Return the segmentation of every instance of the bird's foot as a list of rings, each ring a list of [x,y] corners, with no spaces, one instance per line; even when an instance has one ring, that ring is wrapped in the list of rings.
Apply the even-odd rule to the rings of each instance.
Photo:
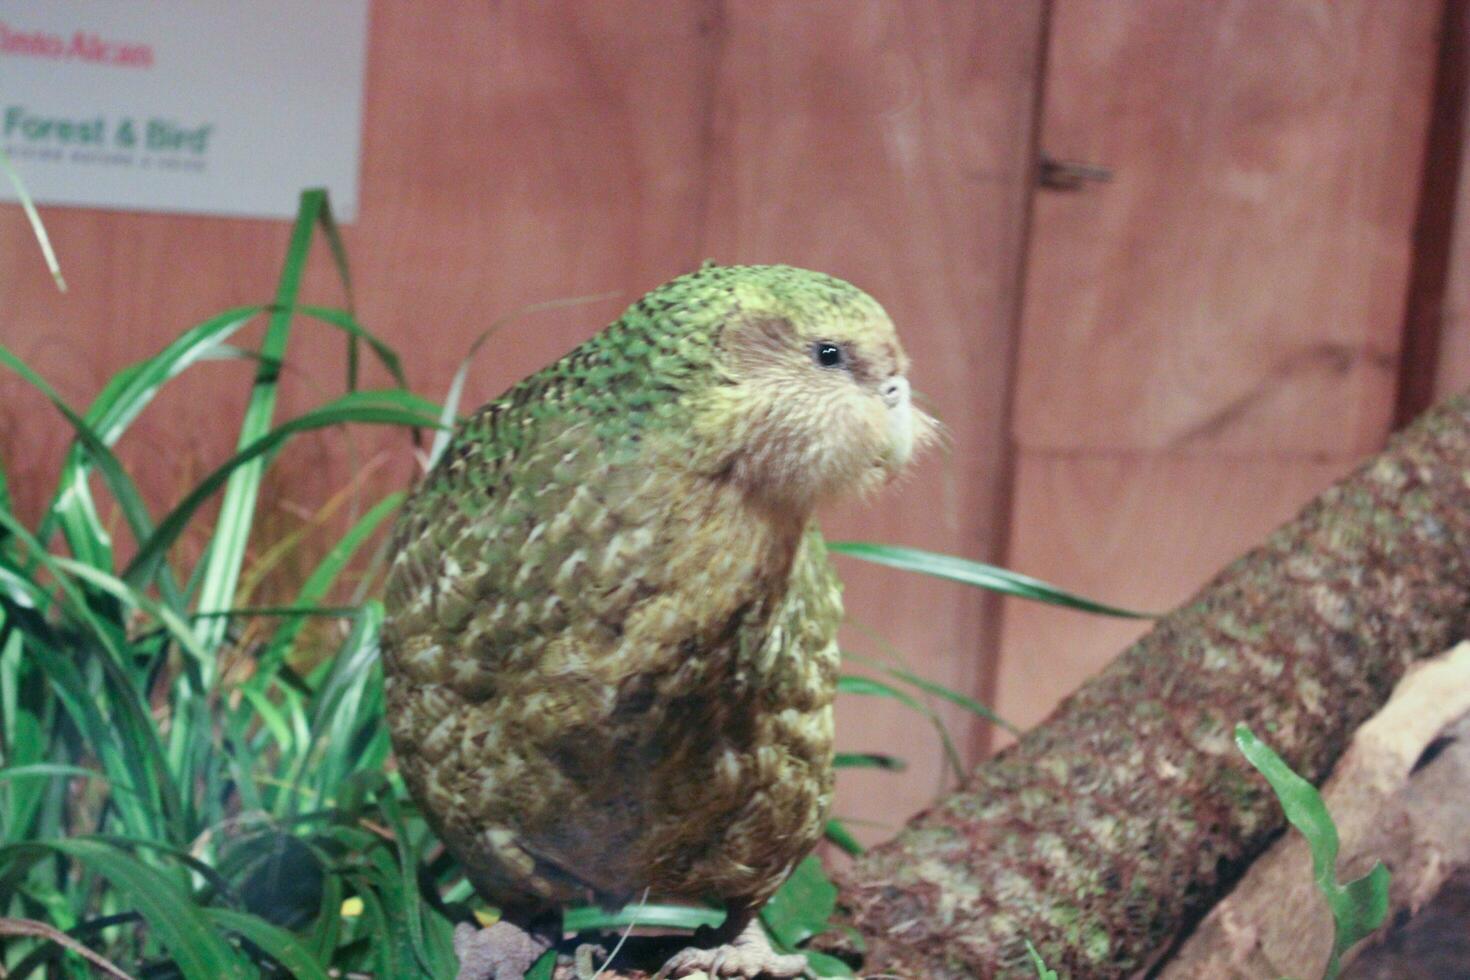
[[[453,939],[455,952],[459,960],[458,980],[521,980],[536,961],[551,945],[547,940],[533,935],[513,924],[502,920],[481,930],[463,922],[456,927]]]
[[[747,980],[764,976],[786,978],[802,976],[808,967],[804,956],[778,954],[771,946],[758,920],[752,920],[739,935],[727,944],[709,948],[690,947],[679,952],[669,959],[655,976],[655,980],[673,977],[685,977],[701,970],[711,978],[743,978]]]
[[[576,980],[598,980],[610,961],[608,952],[600,945],[591,943],[582,943],[576,947],[574,955],[574,969]],[[602,965],[598,965],[600,960]]]

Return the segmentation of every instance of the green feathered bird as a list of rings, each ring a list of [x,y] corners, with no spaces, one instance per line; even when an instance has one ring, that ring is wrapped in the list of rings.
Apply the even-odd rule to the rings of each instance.
[[[721,936],[735,946],[681,953],[669,969],[741,976],[798,970],[801,958],[775,957],[756,930],[742,930],[821,835],[833,787],[832,750],[840,587],[811,518],[818,504],[883,484],[933,431],[931,420],[910,406],[906,357],[885,311],[862,290],[825,274],[782,266],[706,267],[651,291],[603,331],[472,415],[407,503],[396,527],[383,644],[390,729],[405,782],[480,893],[518,930],[492,938],[480,976],[511,976],[560,932],[559,909],[575,902],[618,906],[642,897],[718,902],[730,912]]]

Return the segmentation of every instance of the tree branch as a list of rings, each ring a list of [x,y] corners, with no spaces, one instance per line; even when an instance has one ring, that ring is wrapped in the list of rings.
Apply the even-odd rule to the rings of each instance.
[[[1337,869],[1339,879],[1356,878],[1381,860],[1393,871],[1386,931],[1398,917],[1411,917],[1436,894],[1455,870],[1470,866],[1470,824],[1465,820],[1466,798],[1470,791],[1470,653],[1470,644],[1462,643],[1446,654],[1410,668],[1383,709],[1359,729],[1324,787],[1322,796],[1338,828],[1341,844]],[[1291,833],[1277,841],[1221,902],[1217,903],[1165,967],[1160,980],[1252,980],[1257,977],[1320,976],[1333,944],[1332,918],[1314,883],[1310,853],[1302,836]],[[1425,750],[1438,743],[1443,748],[1426,760]]]
[[[1463,636],[1470,603],[1470,400],[1461,397],[1433,411],[1395,438],[1384,452],[1328,491],[1259,547],[1226,569],[1195,598],[1171,614],[1015,745],[976,769],[968,786],[913,820],[899,837],[858,860],[844,882],[843,904],[869,943],[865,969],[934,979],[1029,975],[1024,940],[1033,941],[1051,967],[1073,977],[1122,977],[1154,964],[1282,828],[1282,814],[1266,785],[1232,747],[1232,726],[1245,721],[1302,775],[1320,783],[1358,726],[1375,713],[1410,663],[1445,650]]]

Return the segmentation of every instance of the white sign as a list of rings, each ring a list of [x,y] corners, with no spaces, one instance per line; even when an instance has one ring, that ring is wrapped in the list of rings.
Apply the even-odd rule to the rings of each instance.
[[[37,202],[88,207],[262,217],[291,217],[303,187],[326,186],[337,217],[348,222],[356,215],[359,149],[368,16],[368,0],[0,0],[0,142]],[[16,199],[8,182],[0,178],[0,200]]]

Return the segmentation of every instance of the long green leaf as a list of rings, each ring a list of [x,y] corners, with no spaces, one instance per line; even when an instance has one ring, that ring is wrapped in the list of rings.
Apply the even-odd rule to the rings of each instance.
[[[38,763],[34,764],[0,767],[0,783],[27,778],[53,778],[58,777],[95,779],[111,784],[109,777],[104,773],[78,766],[52,763]],[[126,792],[135,792],[131,787],[121,786],[113,787]]]
[[[1306,838],[1312,858],[1315,883],[1327,902],[1335,923],[1334,947],[1323,980],[1334,980],[1340,971],[1342,953],[1382,925],[1388,910],[1390,872],[1380,861],[1366,875],[1345,884],[1338,884],[1336,867],[1340,840],[1335,824],[1315,786],[1297,774],[1268,746],[1259,740],[1246,725],[1238,724],[1235,729],[1235,743],[1250,763],[1265,777],[1278,799],[1288,820]]]
[[[105,446],[112,446],[165,382],[191,364],[205,357],[220,339],[239,329],[261,310],[258,306],[231,310],[210,319],[187,331],[152,358],[125,368],[114,376],[95,399],[85,415],[86,425]],[[84,466],[85,461],[73,454],[68,457],[67,467]],[[44,540],[49,538],[49,526],[43,522],[37,536]],[[47,510],[47,521],[55,507],[55,501]],[[66,486],[68,481],[64,475],[61,485]]]
[[[720,910],[678,905],[649,903],[629,905],[619,910],[609,912],[596,907],[581,906],[568,909],[564,915],[564,928],[569,932],[620,929],[633,925],[644,927],[681,929],[693,931],[703,926],[717,927],[724,921],[725,913]]]
[[[1155,614],[1139,612],[1098,602],[1066,591],[1039,580],[990,565],[953,556],[904,547],[861,542],[832,542],[827,545],[831,552],[850,556],[878,564],[987,589],[1000,593],[1110,616],[1129,618],[1154,618]]]
[[[0,839],[26,840],[50,783],[28,778],[29,771],[43,768],[46,764],[41,762],[48,747],[43,723],[36,713],[19,707],[19,680],[16,676],[22,637],[16,631],[0,650],[0,730],[0,740],[7,768],[0,772],[0,782],[11,783],[0,797]]]
[[[79,560],[98,569],[111,570],[113,563],[110,536],[103,526],[92,499],[87,477],[89,464],[95,464],[122,511],[137,542],[145,541],[152,533],[151,518],[136,486],[110,448],[106,440],[90,421],[78,415],[50,385],[10,351],[0,345],[0,361],[42,393],[66,419],[73,429],[76,443],[63,466],[59,489],[38,531],[37,538],[44,543],[48,540],[52,521],[59,521],[73,553]],[[171,574],[165,574],[159,581],[164,598],[177,607],[182,604]]]
[[[53,248],[43,222],[22,179],[11,163],[7,154],[0,147],[0,167],[12,187],[29,223],[47,266],[59,291],[66,292],[67,287],[63,277]]]
[[[297,307],[297,312],[339,328],[347,334],[350,342],[360,340],[367,344],[400,387],[407,388],[408,383],[401,365],[401,358],[395,350],[359,323],[353,313],[333,308],[304,304]],[[355,383],[349,383],[349,390],[355,390]]]
[[[1038,980],[1058,980],[1058,975],[1055,971],[1048,968],[1040,954],[1029,939],[1024,942],[1029,961],[1036,973]]]
[[[80,560],[97,567],[111,568],[112,564],[111,540],[99,517],[84,477],[78,478],[76,474],[69,474],[69,478],[65,479],[53,508],[62,525],[72,552]],[[98,446],[101,453],[110,455],[87,425],[50,384],[11,351],[0,344],[0,363],[7,367],[40,392],[71,422],[79,436],[85,436]]]
[[[806,940],[826,930],[836,906],[838,890],[823,870],[819,858],[810,854],[800,862],[780,888],[760,911],[761,921],[780,946],[792,952]]]
[[[124,579],[134,584],[148,581],[158,564],[202,504],[243,468],[276,449],[292,436],[300,432],[350,423],[370,423],[435,428],[438,422],[428,417],[364,397],[368,395],[397,394],[392,392],[358,392],[301,415],[272,430],[242,449],[198,484],[159,524],[153,535],[142,545],[125,572]],[[217,604],[212,608],[204,605],[201,598],[200,613],[207,615],[228,610],[230,604]],[[219,624],[222,636],[224,621],[222,617],[209,617],[201,622]],[[221,540],[216,530],[215,546]]]
[[[553,949],[549,949],[537,959],[526,973],[525,980],[552,980],[557,962],[557,952]]]
[[[963,708],[967,711],[1016,735],[1021,733],[1019,728],[1002,718],[989,708],[977,700],[933,681],[928,680],[906,669],[889,665],[878,660],[844,650],[843,657],[882,672],[894,678]]]
[[[47,851],[58,852],[72,858],[108,881],[141,915],[161,944],[167,949],[186,980],[248,979],[253,973],[248,964],[211,926],[207,918],[173,879],[110,844],[87,838],[0,846],[0,861],[35,859]]]
[[[210,658],[198,645],[197,640],[187,622],[171,609],[153,600],[124,581],[108,573],[81,563],[58,557],[54,560],[57,566],[112,596],[131,608],[148,614],[171,636],[181,649],[189,655],[201,671],[210,666]]]
[[[168,774],[168,769],[145,698],[131,675],[124,650],[125,640],[115,626],[95,616],[69,574],[10,513],[0,510],[0,522],[54,578],[61,597],[61,608],[87,631],[87,635],[103,655],[96,658],[112,687],[111,705],[117,710],[106,723],[68,650],[49,643],[36,645],[34,661],[49,675],[68,710],[91,739],[91,749],[97,753],[113,782],[158,789],[161,814],[156,814],[125,796],[116,801],[135,834],[161,836],[163,830],[154,825],[153,816],[162,815],[171,839],[178,839],[185,833],[182,800]],[[40,610],[50,602],[44,591],[32,586]]]
[[[328,198],[324,195],[318,221],[329,248],[346,300],[348,312],[356,315],[355,294],[346,248]],[[356,390],[359,358],[357,335],[348,333],[346,349],[346,387],[348,391]]]
[[[840,752],[835,754],[833,761],[834,768],[873,768],[899,772],[904,771],[907,767],[906,761],[899,757],[876,753],[848,753]]]
[[[824,838],[848,854],[855,856],[863,854],[865,849],[862,845],[841,820],[832,818],[827,821],[824,832]]]
[[[381,723],[381,673],[377,671],[378,639],[384,616],[382,603],[375,600],[365,603],[354,620],[352,631],[331,663],[330,670],[311,707],[308,724],[309,736],[297,741],[302,748],[292,783],[298,788],[309,773],[319,794],[330,794],[355,770],[369,762],[358,737],[364,728],[373,729],[381,740],[384,727]],[[300,794],[293,793],[290,804],[293,808]],[[379,710],[370,712],[363,709],[369,704]],[[324,744],[325,750],[318,754],[317,749]]]
[[[292,317],[315,225],[325,206],[325,191],[311,189],[302,194],[278,286],[274,306],[260,350],[262,360],[242,422],[237,445],[237,458],[270,432],[277,396],[279,365],[284,358]],[[212,612],[232,607],[253,520],[264,464],[257,453],[242,461],[229,476],[201,586],[197,611]],[[204,620],[197,626],[203,646],[213,650],[224,640],[226,623],[220,620]]]
[[[296,980],[328,980],[330,975],[313,956],[311,952],[293,934],[254,915],[218,908],[207,908],[204,913],[218,928],[238,934],[256,945],[280,965]]]
[[[309,610],[317,605],[359,548],[378,528],[385,519],[396,512],[407,494],[398,491],[383,499],[353,525],[322,559],[303,585],[296,600],[296,609]],[[280,624],[266,648],[258,659],[256,672],[248,683],[262,689],[271,680],[303,626],[303,617],[290,617]]]
[[[935,728],[940,738],[947,760],[957,777],[963,778],[965,771],[962,758],[942,718],[933,710],[908,693],[877,679],[858,675],[841,675],[838,680],[837,690],[839,694],[843,693],[895,700],[926,717]]]

